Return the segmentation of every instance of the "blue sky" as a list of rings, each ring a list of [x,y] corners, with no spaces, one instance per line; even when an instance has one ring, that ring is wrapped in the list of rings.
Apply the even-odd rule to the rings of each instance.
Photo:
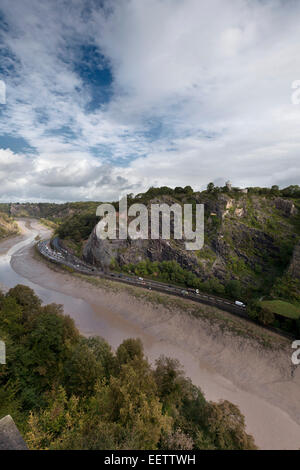
[[[292,0],[241,0],[200,2],[196,0],[75,0],[71,2],[62,0],[0,0],[0,79],[6,84],[6,104],[0,104],[0,201],[38,201],[107,200],[116,199],[125,193],[138,193],[153,185],[192,186],[199,191],[211,181],[221,185],[228,179],[238,186],[278,184],[282,186],[299,183],[300,107],[291,104],[292,82],[300,78],[299,31],[300,2]]]

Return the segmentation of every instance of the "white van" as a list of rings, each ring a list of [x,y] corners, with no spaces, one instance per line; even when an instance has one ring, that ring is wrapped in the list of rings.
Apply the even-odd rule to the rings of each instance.
[[[243,302],[236,300],[235,302],[235,306],[236,304],[237,306],[245,308],[246,306]]]

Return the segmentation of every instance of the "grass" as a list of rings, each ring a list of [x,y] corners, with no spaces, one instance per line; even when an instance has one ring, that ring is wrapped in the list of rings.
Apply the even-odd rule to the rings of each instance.
[[[262,307],[263,307],[273,312],[273,313],[281,315],[285,317],[293,319],[297,319],[300,318],[300,307],[298,307],[288,302],[281,300],[273,300],[269,301],[262,301],[261,303]]]

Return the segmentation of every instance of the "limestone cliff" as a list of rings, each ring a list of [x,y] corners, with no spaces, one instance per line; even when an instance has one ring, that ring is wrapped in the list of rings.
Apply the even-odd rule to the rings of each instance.
[[[135,264],[146,259],[153,261],[175,260],[184,268],[194,273],[202,280],[217,279],[222,283],[236,279],[246,286],[251,284],[251,288],[259,288],[265,284],[270,283],[284,272],[290,261],[293,249],[297,242],[298,238],[295,228],[297,210],[293,202],[280,198],[269,198],[257,195],[241,194],[233,197],[230,193],[214,195],[197,193],[193,195],[193,202],[205,204],[205,244],[202,250],[195,252],[189,252],[184,249],[184,242],[175,240],[120,240],[108,241],[98,240],[94,229],[84,246],[83,255],[86,260],[100,266],[106,266],[115,262],[120,266],[131,263]],[[163,196],[147,202],[166,202],[171,203],[179,201],[171,197]],[[191,202],[191,197],[181,198],[180,203]]]
[[[291,276],[300,280],[300,243],[296,245],[294,249],[293,254],[290,265],[289,266],[288,273],[292,275]]]

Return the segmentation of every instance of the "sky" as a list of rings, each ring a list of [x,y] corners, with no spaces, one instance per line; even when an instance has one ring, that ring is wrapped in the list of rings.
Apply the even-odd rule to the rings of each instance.
[[[292,102],[293,82],[300,79],[300,2],[296,0],[156,0],[0,0],[0,81],[6,88],[6,103],[0,103],[0,202],[114,200],[127,193],[138,193],[152,186],[190,186],[201,191],[211,181],[220,186],[229,179],[236,187],[276,185],[283,187],[300,182],[300,105]]]

